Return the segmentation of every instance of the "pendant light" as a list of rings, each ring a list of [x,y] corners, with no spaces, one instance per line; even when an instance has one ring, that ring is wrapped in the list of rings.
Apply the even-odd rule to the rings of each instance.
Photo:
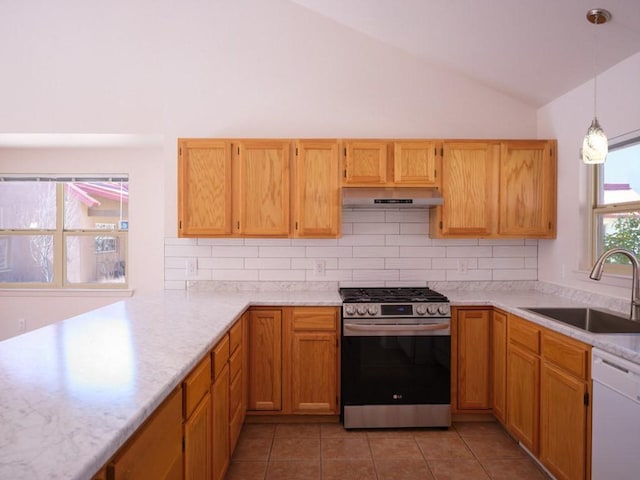
[[[604,163],[608,152],[608,141],[606,136],[597,119],[596,111],[597,95],[597,71],[594,67],[594,118],[584,138],[581,153],[582,159],[585,164],[599,164]],[[596,8],[588,11],[586,15],[587,20],[596,26],[608,22],[611,18],[611,13],[604,9]],[[594,50],[594,64],[597,57]]]

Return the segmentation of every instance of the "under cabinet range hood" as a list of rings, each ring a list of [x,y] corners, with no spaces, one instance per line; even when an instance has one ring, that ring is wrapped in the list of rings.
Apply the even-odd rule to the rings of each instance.
[[[393,188],[377,187],[373,188],[351,187],[343,187],[343,207],[350,208],[429,208],[443,204],[443,199],[439,190],[432,188],[420,188],[416,187],[406,188]]]

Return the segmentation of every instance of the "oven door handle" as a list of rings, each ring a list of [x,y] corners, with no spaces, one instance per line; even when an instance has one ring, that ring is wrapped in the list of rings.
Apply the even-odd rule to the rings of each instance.
[[[344,324],[345,333],[350,330],[354,332],[371,332],[375,331],[380,332],[416,332],[420,331],[424,332],[429,331],[446,330],[450,328],[450,323],[441,323],[439,324],[413,325],[376,325],[370,324],[366,325],[356,324]]]

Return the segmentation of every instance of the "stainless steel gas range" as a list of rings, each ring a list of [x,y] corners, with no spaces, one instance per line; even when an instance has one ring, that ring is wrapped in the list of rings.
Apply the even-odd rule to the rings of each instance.
[[[450,386],[450,362],[451,348],[450,325],[450,304],[445,296],[424,287],[396,288],[340,288],[340,294],[343,300],[342,313],[341,387],[342,395],[341,417],[345,428],[447,427],[451,425]]]

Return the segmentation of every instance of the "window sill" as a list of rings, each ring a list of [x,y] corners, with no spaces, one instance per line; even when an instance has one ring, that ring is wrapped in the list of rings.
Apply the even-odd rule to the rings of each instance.
[[[124,297],[132,297],[135,291],[131,289],[107,289],[103,288],[97,289],[58,289],[36,288],[31,289],[23,288],[0,288],[0,297]]]

